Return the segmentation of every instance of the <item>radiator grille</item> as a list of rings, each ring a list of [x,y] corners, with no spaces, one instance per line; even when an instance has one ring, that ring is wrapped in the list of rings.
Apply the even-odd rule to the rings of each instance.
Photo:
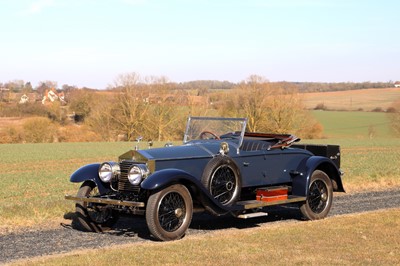
[[[118,183],[118,190],[121,191],[135,192],[138,193],[140,189],[140,185],[133,185],[129,182],[128,177],[128,172],[130,168],[136,162],[132,161],[122,161],[120,164],[120,168],[121,172]]]

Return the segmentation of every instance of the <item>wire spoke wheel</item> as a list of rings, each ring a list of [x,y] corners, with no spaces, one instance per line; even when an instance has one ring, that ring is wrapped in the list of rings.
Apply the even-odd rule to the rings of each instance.
[[[330,210],[332,204],[333,196],[333,192],[332,183],[330,179],[326,173],[319,170],[315,170],[312,175],[310,181],[309,189],[306,201],[300,208],[301,211],[304,217],[309,220],[323,219],[327,216]]]
[[[328,192],[327,185],[323,182],[320,180],[315,180],[317,181],[313,182],[310,188],[310,192],[308,198],[310,209],[315,213],[321,213],[326,207],[328,203]]]
[[[186,232],[191,222],[193,210],[193,202],[189,191],[184,185],[176,184],[165,188],[164,189],[154,193],[149,197],[146,208],[146,222],[151,233],[156,239],[164,241],[174,240],[182,238]]]
[[[180,194],[175,192],[171,192],[164,196],[160,203],[158,216],[159,222],[162,228],[168,232],[172,232],[178,229],[183,223],[185,218],[184,213],[186,213],[185,203],[183,198]]]
[[[203,185],[207,188],[213,198],[223,205],[228,206],[233,205],[240,197],[241,184],[241,180],[238,168],[234,162],[230,157],[226,156],[218,156],[209,161],[205,169],[202,176],[202,181]]]
[[[226,204],[231,200],[234,195],[237,184],[235,175],[232,169],[227,165],[222,165],[216,169],[214,173],[211,178],[210,189],[211,195],[222,204]]]

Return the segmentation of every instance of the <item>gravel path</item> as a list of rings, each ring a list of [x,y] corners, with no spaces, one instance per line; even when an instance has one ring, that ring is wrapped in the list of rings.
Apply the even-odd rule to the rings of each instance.
[[[0,265],[14,260],[33,257],[53,254],[64,253],[85,248],[96,248],[129,243],[151,241],[151,240],[144,218],[138,217],[136,218],[122,218],[111,232],[103,233],[85,233],[71,229],[70,225],[61,225],[59,229],[22,232],[9,234],[0,236]],[[268,226],[268,224],[275,223],[297,219],[301,219],[297,210],[289,207],[275,207],[268,210],[269,215],[265,217],[255,218],[246,220],[238,219],[229,216],[219,217],[215,217],[204,214],[195,214],[187,235],[201,234],[205,234],[211,231],[233,228],[248,228],[262,226]],[[369,192],[346,195],[334,198],[334,202],[329,216],[334,216],[352,213],[357,213],[374,210],[400,207],[400,188],[390,190],[375,192]]]

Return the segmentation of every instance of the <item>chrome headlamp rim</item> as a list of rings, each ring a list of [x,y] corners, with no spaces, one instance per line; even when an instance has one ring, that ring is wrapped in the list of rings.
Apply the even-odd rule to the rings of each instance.
[[[105,183],[110,183],[114,177],[120,174],[120,167],[118,163],[114,162],[105,162],[101,164],[99,168],[98,173],[100,180]]]
[[[132,185],[136,185],[140,184],[141,181],[149,175],[149,171],[148,167],[144,164],[133,164],[128,171],[128,180]]]

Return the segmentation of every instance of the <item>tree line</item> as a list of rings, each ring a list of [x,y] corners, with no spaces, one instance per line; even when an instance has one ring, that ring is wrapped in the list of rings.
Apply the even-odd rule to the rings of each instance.
[[[385,88],[394,87],[394,81],[382,82],[368,82],[370,81],[362,82],[293,82],[283,81],[275,82],[267,81],[273,85],[278,86],[284,89],[288,87],[291,88],[295,88],[300,92],[316,92],[339,91],[364,89],[375,88]],[[53,88],[67,92],[78,88],[77,86],[65,84],[59,87],[56,81],[40,81],[36,87],[32,86],[31,82],[26,82],[22,80],[12,80],[14,81],[0,82],[0,88],[9,90],[15,93],[29,93],[36,92],[41,95],[45,90]],[[236,83],[227,81],[209,80],[196,80],[194,81],[183,82],[177,83],[179,82],[168,81],[169,84],[175,88],[181,90],[197,90],[200,95],[204,95],[206,92],[216,90],[228,90],[236,87],[242,82]],[[149,76],[140,82],[148,83],[156,77]],[[82,89],[89,89],[96,90],[96,88],[91,88],[83,87]],[[107,89],[113,89],[113,85],[112,85]],[[166,80],[169,80],[165,77],[162,77]]]
[[[236,83],[204,81],[184,83],[178,86],[163,76],[142,76],[137,73],[133,72],[118,76],[110,87],[103,91],[86,88],[78,88],[66,85],[61,86],[65,94],[66,106],[58,101],[42,104],[38,102],[30,102],[23,104],[0,102],[0,116],[32,117],[22,125],[3,128],[0,132],[0,143],[23,142],[112,141],[122,140],[133,141],[140,136],[147,140],[162,141],[181,140],[186,122],[187,116],[209,116],[242,117],[248,118],[248,131],[259,132],[284,133],[293,133],[302,138],[321,138],[323,134],[323,126],[313,118],[303,105],[299,87],[299,84],[284,82],[269,82],[264,76],[252,75],[242,82]],[[47,81],[40,84],[40,91],[56,86],[56,83]],[[27,89],[30,85],[21,81],[19,85]],[[398,115],[394,112],[392,120],[396,123]]]

